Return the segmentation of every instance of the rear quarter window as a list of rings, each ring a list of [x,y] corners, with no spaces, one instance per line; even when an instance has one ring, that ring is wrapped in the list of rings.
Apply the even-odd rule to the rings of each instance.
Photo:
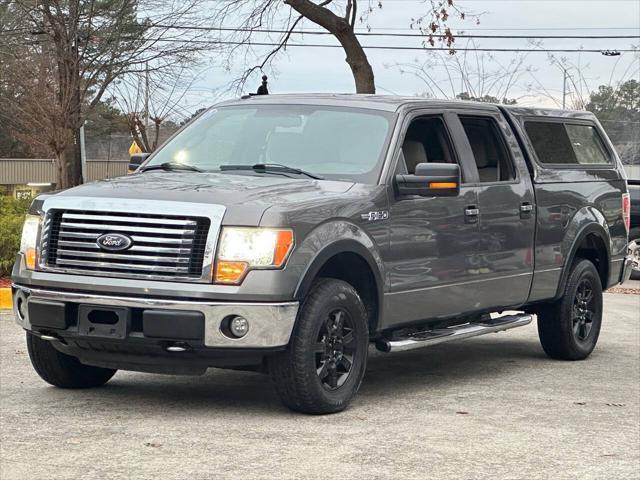
[[[608,165],[612,163],[610,155],[605,146],[600,135],[594,126],[583,124],[535,121],[525,121],[525,130],[534,149],[539,162],[546,165]]]

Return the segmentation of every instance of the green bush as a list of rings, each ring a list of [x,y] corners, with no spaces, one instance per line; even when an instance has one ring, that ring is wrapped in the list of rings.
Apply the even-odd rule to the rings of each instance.
[[[6,276],[10,275],[16,255],[20,247],[21,232],[23,223],[31,201],[30,199],[25,199],[17,200],[11,197],[5,196],[0,196],[0,276]]]

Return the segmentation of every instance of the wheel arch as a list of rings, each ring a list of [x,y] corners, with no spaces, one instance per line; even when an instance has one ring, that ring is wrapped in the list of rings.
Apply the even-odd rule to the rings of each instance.
[[[555,299],[559,299],[562,295],[565,289],[571,270],[576,258],[583,258],[593,262],[598,272],[602,285],[603,290],[607,289],[608,284],[611,254],[610,237],[607,228],[601,224],[596,222],[591,222],[582,227],[576,235],[564,263],[557,292],[556,293]]]
[[[380,314],[382,310],[381,303],[383,299],[383,280],[380,266],[369,248],[358,241],[353,239],[344,239],[333,242],[321,249],[315,256],[307,268],[296,288],[294,298],[302,302],[310,290],[315,280],[321,277],[333,278],[345,281],[354,287],[364,302],[368,313],[369,329],[371,334],[375,333],[378,327]],[[364,275],[361,269],[365,269]]]

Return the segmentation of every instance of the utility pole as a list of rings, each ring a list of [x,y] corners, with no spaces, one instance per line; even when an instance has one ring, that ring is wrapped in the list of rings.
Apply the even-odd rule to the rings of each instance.
[[[566,109],[566,98],[567,90],[566,92],[567,82],[567,70],[565,67],[561,66],[563,70],[563,90],[562,105],[562,109]]]
[[[562,109],[566,109],[567,85],[567,80],[571,80],[575,90],[574,92],[577,96],[579,94],[578,89],[573,79],[569,76],[568,69],[560,62],[556,61],[556,64],[561,68],[563,72]],[[602,56],[612,57],[616,57],[621,55],[620,51],[610,50],[605,50],[600,52]],[[585,109],[585,104],[584,99],[580,98],[582,104],[582,108]]]
[[[149,128],[149,119],[150,115],[149,110],[149,67],[148,62],[146,62],[145,75],[145,128]]]

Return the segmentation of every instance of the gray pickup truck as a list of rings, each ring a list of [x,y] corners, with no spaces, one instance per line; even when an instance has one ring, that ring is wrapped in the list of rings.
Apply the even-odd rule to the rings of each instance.
[[[586,113],[395,97],[344,95],[288,95],[245,98],[216,105],[174,136],[129,176],[96,182],[35,199],[25,223],[21,249],[12,274],[16,321],[25,329],[29,354],[36,372],[49,383],[66,389],[103,386],[119,369],[176,374],[201,374],[211,367],[267,371],[285,406],[306,413],[330,413],[345,409],[363,381],[369,344],[391,353],[513,328],[530,323],[535,313],[543,349],[553,359],[584,360],[596,346],[602,320],[602,290],[627,280],[632,267],[627,252],[630,205],[624,171],[613,147],[593,115]]]

